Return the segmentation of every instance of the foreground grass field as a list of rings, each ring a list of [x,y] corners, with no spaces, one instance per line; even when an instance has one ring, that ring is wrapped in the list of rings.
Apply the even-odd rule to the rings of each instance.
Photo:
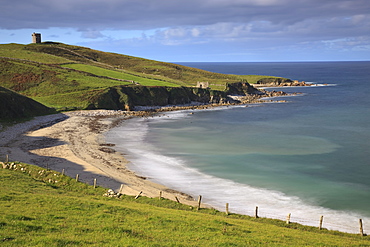
[[[107,189],[99,187],[95,188],[71,178],[64,176],[57,172],[30,165],[16,163],[9,169],[0,169],[0,246],[7,246],[213,246],[370,246],[369,238],[356,235],[330,231],[294,224],[286,225],[283,221],[264,219],[255,219],[250,217],[233,214],[229,215],[210,209],[202,209],[198,211],[188,206],[164,199],[141,197],[135,200],[132,196],[122,196],[118,199],[103,197]]]

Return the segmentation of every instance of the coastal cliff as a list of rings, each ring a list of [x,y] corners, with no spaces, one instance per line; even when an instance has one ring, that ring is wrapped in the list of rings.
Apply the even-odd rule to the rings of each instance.
[[[101,91],[90,99],[90,103],[86,109],[102,109],[125,110],[134,110],[134,106],[155,106],[178,105],[189,104],[192,102],[197,102],[206,104],[211,103],[227,103],[230,99],[227,98],[227,93],[222,91],[187,87],[179,87],[141,86],[135,85],[137,86],[120,86],[110,87]]]
[[[194,102],[204,104],[214,104],[237,103],[241,103],[240,101],[236,100],[228,95],[251,96],[257,97],[263,95],[268,96],[266,92],[258,90],[246,82],[228,83],[225,91],[222,91],[192,87],[179,87],[145,86],[135,85],[110,87],[99,92],[94,96],[90,98],[90,103],[86,109],[102,109],[125,110],[131,111],[137,106],[156,106],[181,105],[190,104]]]

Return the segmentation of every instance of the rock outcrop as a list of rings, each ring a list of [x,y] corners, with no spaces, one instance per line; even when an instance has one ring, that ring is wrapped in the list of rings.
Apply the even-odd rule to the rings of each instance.
[[[251,85],[247,82],[238,82],[236,83],[231,83],[227,84],[226,93],[229,95],[238,95],[261,94],[263,93]]]
[[[255,86],[258,87],[274,87],[293,86],[309,86],[312,84],[308,84],[303,81],[300,82],[300,81],[295,80],[293,81],[289,79],[281,78],[264,78],[256,82]]]
[[[193,102],[197,102],[206,104],[213,103],[225,103],[229,100],[226,92],[214,90],[186,87],[166,87],[152,86],[154,87],[135,85],[129,86],[117,86],[108,88],[98,92],[95,96],[90,99],[90,103],[87,109],[101,109],[124,110],[132,110],[137,106],[155,106],[178,105],[189,104]]]

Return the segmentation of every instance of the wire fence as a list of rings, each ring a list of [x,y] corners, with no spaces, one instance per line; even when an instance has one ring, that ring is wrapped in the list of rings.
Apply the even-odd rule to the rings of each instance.
[[[362,219],[358,219],[358,221],[353,221],[344,223],[344,221],[338,221],[337,219],[326,217],[323,215],[318,216],[317,219],[307,218],[301,217],[290,213],[284,214],[280,214],[268,212],[258,207],[253,208],[246,209],[242,212],[238,211],[237,214],[247,215],[253,217],[259,218],[263,218],[276,219],[284,221],[288,224],[292,223],[296,223],[309,226],[317,227],[320,229],[336,230],[337,231],[351,233],[358,233],[363,236],[366,236],[364,225]],[[95,187],[97,186],[97,179],[95,178],[91,181],[91,179],[85,178],[82,174],[82,178],[79,174],[75,174],[75,181],[81,182],[92,185]],[[229,203],[226,203],[225,208],[225,213],[227,214],[234,213]],[[199,196],[198,201],[198,209],[202,208],[201,207],[202,196]],[[145,192],[140,191],[135,198],[136,199],[145,194]],[[67,174],[64,168],[61,173],[68,176],[72,177],[71,174]],[[9,158],[7,154],[4,158],[5,163],[8,162]],[[175,195],[173,199],[180,203],[179,198],[178,199]],[[161,190],[158,195],[161,197],[163,193]],[[118,194],[120,194],[123,186],[122,184]],[[222,209],[217,209],[222,212]],[[6,167],[0,167],[1,169]]]

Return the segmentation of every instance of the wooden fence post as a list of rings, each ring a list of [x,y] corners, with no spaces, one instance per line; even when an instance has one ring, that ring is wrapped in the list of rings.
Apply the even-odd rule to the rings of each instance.
[[[255,211],[255,218],[258,218],[258,206],[256,206]]]
[[[79,174],[76,174],[76,182],[80,181],[79,180]]]
[[[5,163],[8,163],[9,161],[9,156],[10,155],[6,154],[6,158]]]
[[[324,216],[321,216],[320,219],[319,226],[319,230],[321,230],[322,229],[323,219]]]
[[[160,191],[159,194],[159,200],[161,200],[162,196],[162,191]]]
[[[120,195],[121,194],[124,194],[122,192],[124,185],[122,183],[119,190]]]
[[[291,213],[290,212],[287,216],[286,220],[286,224],[290,224]]]
[[[64,167],[62,170],[62,174],[60,175],[64,176],[65,172],[65,171]]]
[[[225,210],[227,216],[228,214],[229,216],[229,203],[226,203],[226,212]]]
[[[180,202],[177,196],[175,196],[175,198],[177,202],[177,203],[181,203]]]
[[[142,191],[138,192],[140,193],[135,197],[135,199],[139,198],[139,197],[142,193]]]
[[[197,210],[199,210],[201,206],[201,203],[202,197],[203,196],[199,195],[198,200],[198,205]]]
[[[95,190],[97,183],[97,179],[95,177],[94,179],[93,186]]]
[[[359,219],[360,233],[361,236],[364,236],[363,230],[363,226],[362,219]]]

